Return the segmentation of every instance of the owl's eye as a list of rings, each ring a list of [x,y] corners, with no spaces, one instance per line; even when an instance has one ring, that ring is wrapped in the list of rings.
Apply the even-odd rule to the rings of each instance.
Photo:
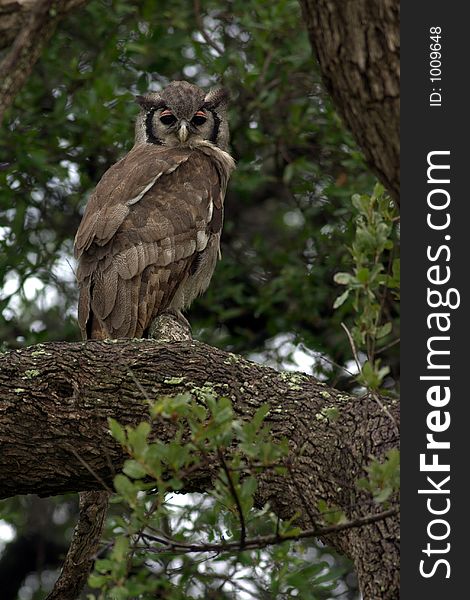
[[[198,126],[202,125],[207,119],[207,117],[203,111],[197,111],[193,117],[191,121],[192,125]]]
[[[160,120],[163,124],[168,125],[170,125],[176,122],[176,117],[172,114],[170,110],[166,109],[161,113],[160,118]]]

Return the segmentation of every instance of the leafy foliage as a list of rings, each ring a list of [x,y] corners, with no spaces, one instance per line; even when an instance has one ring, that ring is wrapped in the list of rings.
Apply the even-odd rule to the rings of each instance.
[[[151,421],[124,428],[111,418],[110,430],[129,455],[120,474],[116,475],[114,482],[118,495],[115,500],[126,506],[125,513],[113,516],[107,556],[97,561],[89,584],[100,591],[88,598],[143,599],[159,596],[182,600],[209,596],[212,590],[220,598],[236,597],[242,590],[245,597],[304,598],[314,600],[327,597],[336,586],[335,580],[343,571],[321,560],[311,561],[311,549],[299,543],[294,546],[281,540],[297,535],[301,531],[290,522],[280,522],[267,506],[255,508],[257,484],[256,474],[268,469],[285,472],[282,460],[287,454],[287,441],[274,445],[264,422],[269,407],[262,406],[248,423],[236,420],[229,398],[217,398],[208,388],[191,392],[161,399],[150,405]],[[213,490],[207,495],[193,495],[191,503],[180,503],[175,493],[199,470],[207,473],[209,466],[212,473]],[[150,432],[161,418],[175,425],[174,437],[169,441],[148,439]],[[266,546],[260,536],[262,532],[274,534],[280,542],[274,547]]]
[[[340,308],[351,296],[354,319],[354,324],[351,330],[351,340],[356,359],[359,363],[357,352],[363,351],[367,359],[360,365],[360,372],[357,379],[365,388],[375,391],[380,388],[385,377],[391,371],[388,366],[381,366],[381,360],[374,357],[398,335],[396,315],[392,313],[396,308],[396,302],[399,298],[400,276],[400,264],[397,255],[397,216],[395,207],[381,185],[377,183],[371,196],[355,194],[352,198],[352,203],[357,212],[355,237],[350,248],[352,260],[352,272],[339,272],[333,277],[336,283],[345,286],[345,290],[335,301],[334,308]]]

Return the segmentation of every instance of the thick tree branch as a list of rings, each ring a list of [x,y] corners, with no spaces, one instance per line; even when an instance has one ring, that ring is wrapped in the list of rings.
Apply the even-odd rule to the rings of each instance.
[[[353,134],[366,159],[375,173],[398,204],[400,188],[399,153],[399,129],[400,75],[399,0],[355,0],[351,3],[340,0],[300,0],[312,47],[319,64],[325,85],[338,111]]]
[[[259,503],[269,502],[280,518],[289,518],[296,512],[300,513],[299,526],[311,527],[311,517],[305,512],[305,501],[314,511],[320,499],[343,510],[350,521],[380,510],[371,508],[370,497],[355,485],[372,455],[379,458],[398,443],[396,428],[389,415],[372,397],[354,398],[329,388],[312,377],[296,373],[280,373],[226,352],[195,342],[158,343],[149,340],[45,344],[0,356],[0,450],[2,454],[0,469],[1,497],[24,493],[55,494],[76,491],[103,489],[103,482],[111,487],[114,474],[120,470],[124,458],[123,453],[108,432],[107,418],[111,416],[125,424],[136,424],[147,417],[148,400],[205,386],[232,399],[234,409],[240,418],[250,418],[261,404],[269,403],[271,409],[267,418],[275,438],[288,437],[290,444],[290,466],[297,485],[289,478],[268,470],[259,476]],[[398,524],[396,516],[384,520],[362,527],[360,535],[354,530],[332,533],[327,540],[354,560],[359,576],[371,589],[363,589],[364,597],[398,598]],[[187,490],[203,490],[210,486],[211,473],[196,473],[187,483]],[[173,438],[172,426],[163,423],[157,426],[156,435],[165,440]],[[382,404],[397,422],[398,410],[396,403],[384,398]]]

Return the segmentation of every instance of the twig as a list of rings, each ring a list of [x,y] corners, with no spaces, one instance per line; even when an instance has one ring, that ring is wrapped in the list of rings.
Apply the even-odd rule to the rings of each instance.
[[[354,341],[351,334],[348,329],[346,325],[343,323],[341,323],[341,326],[344,330],[345,331],[349,341],[353,354],[359,373],[361,373],[362,369],[357,353]]]
[[[396,515],[400,512],[398,508],[393,508],[376,514],[371,514],[346,522],[324,527],[317,527],[303,531],[295,535],[278,533],[254,538],[249,538],[245,540],[245,549],[260,549],[272,545],[287,541],[294,541],[314,537],[321,537],[326,535],[335,534],[347,530],[372,524]],[[144,548],[151,552],[158,553],[165,551],[171,550],[182,553],[219,552],[233,551],[240,548],[240,544],[238,541],[234,542],[210,543],[186,543],[164,537],[160,537],[144,534],[147,539],[165,546],[165,550],[154,548]]]
[[[210,46],[221,56],[223,55],[224,51],[209,35],[206,31],[204,27],[203,19],[201,13],[201,7],[200,0],[194,0],[194,10],[196,23],[201,34],[206,43]]]
[[[241,551],[245,548],[246,532],[246,526],[243,511],[238,494],[233,482],[230,471],[226,463],[222,450],[218,447],[217,454],[228,481],[230,491],[234,499],[237,509],[239,515],[241,531],[240,536],[240,541],[239,546]]]
[[[279,534],[280,528],[280,519],[279,515],[277,515],[276,526],[275,532],[275,536],[277,537],[281,534]]]
[[[65,258],[65,260],[71,271],[76,278],[76,270],[71,263],[68,258]]]
[[[307,354],[315,361],[323,361],[330,364],[340,370],[345,372],[352,377],[356,376],[348,369],[344,366],[336,362],[329,357],[319,352],[314,352],[302,343],[299,343],[299,349],[303,352]]]
[[[136,377],[133,371],[129,366],[128,368],[128,373],[132,378],[137,387],[145,399],[147,403],[151,406],[153,404],[147,392],[143,387],[140,382]]]
[[[397,338],[397,339],[391,342],[385,346],[376,351],[375,354],[377,355],[387,350],[395,345],[400,343],[400,338]]]
[[[388,409],[382,402],[379,397],[375,392],[371,392],[372,396],[379,406],[383,411],[390,419],[394,427],[397,436],[399,436],[399,428],[397,423],[395,419]]]
[[[265,81],[269,67],[270,67],[274,54],[274,50],[271,48],[268,52],[264,61],[263,66],[258,79],[257,85],[258,89],[262,89],[262,87]]]
[[[90,473],[103,487],[108,493],[112,493],[112,491],[103,479],[97,474],[95,470],[91,468],[87,462],[81,457],[71,445],[69,445],[69,449],[79,461]]]

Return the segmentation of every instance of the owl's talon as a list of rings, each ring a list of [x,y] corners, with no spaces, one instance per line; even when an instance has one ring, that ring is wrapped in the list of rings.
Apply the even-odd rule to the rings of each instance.
[[[148,337],[161,342],[182,341],[192,340],[191,326],[188,320],[184,317],[180,311],[173,310],[169,310],[156,317],[152,322],[148,331]]]

